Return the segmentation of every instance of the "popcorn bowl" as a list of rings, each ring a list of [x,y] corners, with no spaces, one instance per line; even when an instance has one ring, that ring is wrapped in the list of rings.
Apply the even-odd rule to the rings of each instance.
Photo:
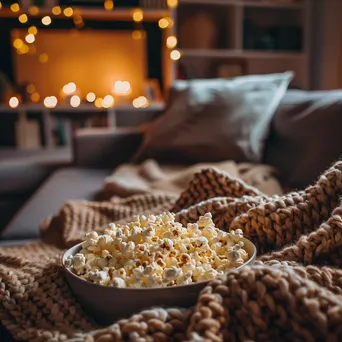
[[[118,319],[128,317],[142,310],[154,307],[189,307],[195,304],[200,292],[210,281],[205,281],[184,285],[177,285],[168,287],[154,288],[144,288],[140,289],[134,288],[122,288],[110,287],[93,283],[79,277],[68,268],[65,263],[69,256],[74,255],[80,251],[82,243],[80,243],[67,250],[62,257],[62,263],[67,282],[72,292],[84,310],[96,321],[100,324],[105,325],[112,324]],[[249,240],[243,237],[244,249],[248,252],[249,258],[244,264],[234,269],[239,269],[254,263],[256,256],[256,246]]]

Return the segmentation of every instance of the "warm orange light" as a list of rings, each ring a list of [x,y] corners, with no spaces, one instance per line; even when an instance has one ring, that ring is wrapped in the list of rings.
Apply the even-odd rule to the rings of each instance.
[[[75,108],[79,106],[81,102],[81,100],[79,96],[75,95],[73,95],[70,99],[70,105]]]
[[[56,97],[54,96],[49,96],[44,99],[44,106],[47,108],[52,108],[56,107],[57,103],[58,102]]]
[[[42,24],[46,26],[50,25],[52,21],[50,16],[44,16],[41,20]]]
[[[29,47],[28,45],[24,43],[17,51],[19,54],[25,54],[29,52]]]
[[[131,86],[129,82],[127,81],[116,81],[113,86],[112,91],[115,95],[129,95],[131,92]]]
[[[168,48],[174,48],[177,44],[177,38],[174,36],[169,36],[168,38],[167,36],[166,44]]]
[[[37,28],[35,27],[37,26],[30,26],[28,29],[28,33],[31,34],[36,35],[38,32]]]
[[[162,29],[164,29],[168,27],[173,25],[173,20],[171,18],[167,17],[163,18],[161,18],[158,22],[159,27]]]
[[[104,8],[107,10],[112,10],[114,7],[114,2],[111,0],[105,0],[104,3]]]
[[[19,103],[19,99],[16,97],[11,97],[9,101],[9,105],[11,108],[15,108],[18,107]]]
[[[30,15],[35,16],[39,14],[39,7],[35,6],[31,6],[28,11]]]
[[[22,23],[26,23],[28,20],[28,18],[26,14],[21,14],[18,18],[19,22]]]
[[[18,12],[20,9],[20,7],[18,3],[13,3],[10,7],[11,11],[14,12]]]
[[[147,107],[149,103],[146,97],[145,96],[141,96],[139,97],[135,99],[134,99],[132,103],[135,108],[143,108]]]
[[[32,94],[33,93],[35,92],[35,86],[32,84],[28,84],[26,88],[27,92]]]
[[[66,17],[71,17],[73,14],[73,9],[70,7],[66,7],[68,8],[65,8],[63,12]]]
[[[100,108],[102,108],[102,103],[103,99],[101,98],[97,98],[94,103],[95,105],[95,107]]]
[[[62,10],[60,6],[54,6],[52,9],[52,13],[55,15],[60,15],[62,12]]]
[[[69,82],[69,83],[63,86],[63,90],[64,94],[69,95],[73,94],[76,90],[76,84],[72,82]]]
[[[20,49],[24,44],[23,40],[22,40],[18,38],[13,41],[13,45],[16,49]]]
[[[0,10],[2,8],[2,4],[0,0]]]
[[[167,0],[167,6],[170,8],[176,8],[178,5],[178,0]]]
[[[96,95],[92,92],[91,92],[87,94],[86,97],[87,101],[90,102],[94,102],[96,98]]]
[[[141,30],[135,30],[133,31],[132,32],[132,39],[136,40],[143,39],[147,36],[146,35],[145,31]]]
[[[107,95],[103,98],[102,103],[102,107],[105,108],[109,108],[113,106],[114,104],[114,99],[112,95]]]
[[[38,102],[40,98],[40,96],[38,92],[34,92],[30,97],[32,102]]]
[[[172,60],[176,61],[180,59],[181,55],[181,53],[177,50],[173,50],[172,52],[171,50],[170,56]]]
[[[39,56],[39,62],[44,63],[48,62],[48,58],[49,58],[47,54],[45,53],[41,53]]]
[[[29,34],[25,37],[25,41],[30,44],[34,42],[35,40],[35,36],[33,34]]]
[[[140,9],[135,9],[132,16],[133,17],[133,21],[136,22],[141,22],[143,19],[143,11]]]

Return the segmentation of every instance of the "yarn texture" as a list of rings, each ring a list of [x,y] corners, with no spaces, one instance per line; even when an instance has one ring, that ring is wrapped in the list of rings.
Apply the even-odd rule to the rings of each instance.
[[[342,208],[340,200],[342,195],[342,162],[337,162],[319,177],[315,184],[303,190],[280,196],[269,197],[238,179],[212,168],[203,170],[194,176],[187,189],[177,198],[172,194],[154,193],[102,202],[71,201],[65,204],[56,216],[45,221],[41,228],[42,241],[21,246],[0,249],[0,321],[11,333],[15,339],[35,342],[56,341],[87,342],[110,342],[129,341],[133,342],[200,341],[323,341],[335,342],[342,340]],[[213,280],[200,294],[194,307],[186,308],[154,308],[138,312],[107,327],[100,327],[85,313],[71,293],[64,279],[60,259],[61,254],[69,247],[81,241],[85,233],[96,230],[100,233],[109,222],[126,222],[135,214],[160,213],[167,210],[176,212],[176,220],[184,224],[194,221],[207,212],[211,212],[216,226],[227,231],[239,228],[258,247],[258,258],[253,266],[231,271],[225,276]]]

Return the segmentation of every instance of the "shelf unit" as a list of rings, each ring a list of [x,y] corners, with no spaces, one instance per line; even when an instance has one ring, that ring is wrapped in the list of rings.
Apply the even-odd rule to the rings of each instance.
[[[252,1],[236,0],[179,0],[178,9],[171,12],[175,23],[173,31],[179,39],[179,49],[181,53],[181,58],[174,67],[174,77],[178,78],[178,66],[195,70],[189,78],[211,78],[217,76],[213,72],[216,65],[242,60],[247,66],[247,74],[259,74],[279,72],[293,70],[295,74],[293,85],[305,89],[310,89],[310,79],[309,75],[310,65],[310,53],[311,45],[310,28],[312,0],[256,0]],[[269,27],[295,27],[294,35],[299,47],[282,49],[278,46],[274,48],[278,43],[273,44],[273,48],[266,47],[260,48],[247,46],[246,41],[247,31],[244,24],[247,20],[253,21],[262,29],[266,31]],[[182,26],[196,11],[210,13],[214,18],[217,28],[217,34],[224,36],[217,46],[203,47],[202,41],[199,47],[193,47],[194,40],[188,39],[188,45],[182,33]],[[197,30],[194,27],[194,37]]]

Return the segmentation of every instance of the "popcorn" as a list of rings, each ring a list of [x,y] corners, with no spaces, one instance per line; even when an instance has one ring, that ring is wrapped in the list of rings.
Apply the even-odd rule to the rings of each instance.
[[[188,224],[186,228],[176,221],[174,213],[164,213],[160,215],[140,215],[134,216],[132,222],[123,225],[110,223],[102,235],[92,232],[86,234],[83,242],[81,251],[67,260],[66,266],[83,279],[102,285],[120,288],[153,288],[177,285],[185,285],[197,282],[210,280],[228,271],[245,263],[249,257],[242,242],[243,234],[240,229],[226,233],[215,227],[211,214],[207,213],[199,218],[198,222]]]

